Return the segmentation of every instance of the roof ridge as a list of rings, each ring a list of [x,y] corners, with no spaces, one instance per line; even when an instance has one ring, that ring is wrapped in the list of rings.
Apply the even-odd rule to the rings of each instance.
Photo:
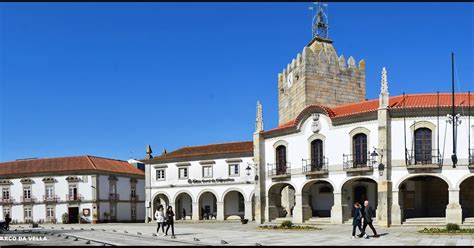
[[[89,155],[86,155],[87,159],[89,162],[94,168],[95,169],[97,169],[97,167],[92,160],[91,160]]]
[[[85,156],[92,157],[101,159],[110,160],[111,160],[123,162],[128,162],[125,160],[118,159],[112,158],[108,158],[99,156],[91,155],[87,155]]]
[[[55,157],[41,158],[37,158],[19,159],[11,161],[8,161],[0,162],[0,164],[3,163],[10,163],[17,162],[30,161],[47,160],[61,159],[70,158],[75,158],[84,157],[88,155],[79,155],[75,156],[69,156]]]
[[[216,143],[211,144],[199,145],[189,146],[185,146],[176,150],[175,151],[185,148],[201,147],[215,145],[223,145],[228,144],[245,143],[249,143],[254,141],[235,141],[233,142]],[[172,152],[174,152],[173,150]]]

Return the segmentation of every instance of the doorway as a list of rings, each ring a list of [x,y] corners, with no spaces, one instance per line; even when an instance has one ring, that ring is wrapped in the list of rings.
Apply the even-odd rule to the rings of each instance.
[[[69,207],[68,210],[68,223],[78,223],[79,221],[79,207]]]

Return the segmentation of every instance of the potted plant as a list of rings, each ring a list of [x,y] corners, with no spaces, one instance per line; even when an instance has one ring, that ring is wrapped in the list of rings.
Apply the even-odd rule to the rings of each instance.
[[[62,223],[66,224],[67,223],[68,223],[69,216],[68,213],[63,213],[62,218]]]

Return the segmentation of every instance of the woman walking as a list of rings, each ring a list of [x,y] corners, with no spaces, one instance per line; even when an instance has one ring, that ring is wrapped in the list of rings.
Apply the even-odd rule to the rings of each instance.
[[[163,211],[163,206],[161,205],[159,205],[155,213],[155,217],[157,221],[157,235],[159,235],[159,232],[160,226],[163,234],[164,232],[165,217]]]
[[[175,215],[172,209],[172,206],[168,206],[166,213],[167,221],[167,226],[165,234],[166,237],[168,235],[168,231],[171,226],[172,234],[171,238],[175,238],[174,229],[174,215]]]
[[[364,233],[361,227],[361,223],[363,215],[362,216],[361,205],[357,202],[354,203],[353,216],[353,221],[352,226],[353,224],[352,235],[352,239],[355,239],[356,237],[356,227],[359,229],[360,233],[360,237],[364,235]]]

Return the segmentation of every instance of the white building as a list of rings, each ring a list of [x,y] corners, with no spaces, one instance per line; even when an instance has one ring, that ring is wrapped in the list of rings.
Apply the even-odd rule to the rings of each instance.
[[[151,148],[148,148],[148,157],[144,160],[146,176],[146,216],[152,218],[158,205],[171,206],[175,209],[176,220],[187,219],[197,220],[208,219],[225,220],[246,218],[252,221],[252,202],[255,186],[255,175],[253,167],[253,143],[250,141],[201,146],[185,147],[172,152],[163,154],[159,157],[151,158]]]
[[[116,160],[90,156],[80,156],[76,157],[70,157],[20,160],[0,163],[0,186],[2,193],[0,200],[0,219],[3,219],[8,212],[13,221],[18,223],[43,222],[58,223],[62,222],[73,223],[79,222],[79,218],[83,218],[94,223],[97,222],[110,221],[127,222],[144,221],[144,173],[125,161]]]
[[[253,148],[249,145],[246,155],[230,156],[238,150],[231,146],[224,152],[208,153],[207,146],[180,149],[153,159],[143,160],[146,164],[147,216],[151,216],[157,201],[163,197],[164,204],[177,205],[178,210],[185,207],[187,214],[198,220],[201,206],[209,206],[211,212],[215,212],[219,220],[224,220],[229,214],[225,210],[244,201],[245,211],[237,212],[250,220],[251,212],[259,223],[291,220],[295,223],[325,223],[342,224],[351,218],[353,203],[368,200],[376,211],[376,223],[385,226],[415,223],[432,224],[454,223],[461,224],[474,224],[474,123],[474,97],[469,93],[442,93],[412,94],[389,97],[387,73],[383,67],[381,84],[370,84],[380,89],[379,99],[366,100],[365,61],[361,60],[357,64],[352,56],[347,59],[342,55],[337,54],[332,41],[326,37],[315,36],[278,76],[279,127],[264,131],[262,106],[257,102],[256,130],[253,135]],[[234,163],[233,159],[238,159],[240,171],[248,164],[256,180],[252,181],[253,175],[246,177],[241,173],[233,183],[188,183],[186,177],[202,179],[211,164],[212,177],[228,177],[229,168]],[[236,191],[243,194],[242,201],[230,201],[226,204],[226,193]],[[213,195],[215,204],[205,202],[204,194]],[[228,144],[212,145],[217,151]],[[454,123],[450,119],[449,114],[456,116]],[[206,152],[199,153],[203,148]]]

